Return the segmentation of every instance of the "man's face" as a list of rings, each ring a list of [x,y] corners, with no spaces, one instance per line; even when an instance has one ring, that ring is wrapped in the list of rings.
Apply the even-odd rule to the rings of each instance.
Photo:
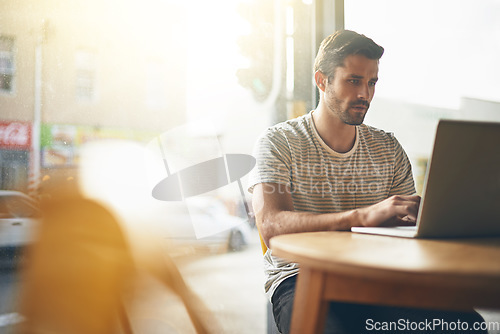
[[[378,61],[370,59],[362,55],[350,55],[345,58],[343,67],[337,67],[334,76],[330,80],[326,80],[325,89],[325,101],[328,108],[333,114],[346,124],[353,125],[361,125],[374,95],[375,85],[378,79]]]

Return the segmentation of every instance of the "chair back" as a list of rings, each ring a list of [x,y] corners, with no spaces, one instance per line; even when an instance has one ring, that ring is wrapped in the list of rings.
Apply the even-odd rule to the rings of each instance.
[[[268,248],[267,247],[264,241],[260,232],[260,229],[259,231],[259,235],[261,247],[263,255],[265,255],[265,252],[266,254]]]
[[[23,271],[23,284],[21,294],[21,312],[27,319],[21,324],[23,333],[48,333],[103,334],[116,332],[117,319],[121,306],[121,291],[133,267],[132,259],[124,236],[118,223],[108,210],[95,202],[75,196],[46,202],[42,209],[43,219],[38,231],[37,237],[27,255],[27,262]]]
[[[217,323],[209,310],[185,283],[176,265],[163,248],[153,242],[148,243],[149,247],[143,251],[143,257],[136,257],[137,248],[133,251],[119,223],[108,209],[94,201],[77,196],[70,195],[59,199],[47,201],[42,207],[43,220],[34,243],[27,255],[27,263],[23,270],[23,284],[21,292],[21,313],[27,319],[19,325],[19,333],[88,334],[106,334],[120,332],[126,334],[132,333],[132,327],[122,300],[124,289],[130,287],[131,279],[136,279],[136,270],[143,270],[156,278],[180,298],[197,333],[219,332]]]

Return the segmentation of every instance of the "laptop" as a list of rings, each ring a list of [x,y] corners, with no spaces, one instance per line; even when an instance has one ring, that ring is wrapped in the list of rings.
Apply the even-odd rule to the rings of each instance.
[[[450,120],[439,120],[432,155],[428,165],[416,226],[386,227],[352,227],[352,232],[415,238],[446,238],[469,237],[500,236],[500,123],[494,123]]]

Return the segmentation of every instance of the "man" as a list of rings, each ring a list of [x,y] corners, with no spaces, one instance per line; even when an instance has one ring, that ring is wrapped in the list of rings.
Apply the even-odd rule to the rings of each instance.
[[[392,134],[363,124],[364,118],[373,98],[378,76],[378,65],[384,49],[365,36],[352,31],[343,30],[328,36],[320,46],[314,66],[314,78],[320,94],[320,100],[317,108],[308,114],[271,127],[258,140],[255,152],[257,164],[250,177],[250,190],[253,194],[253,204],[257,225],[264,241],[268,246],[270,237],[282,234],[313,231],[348,230],[354,226],[407,225],[415,223],[420,199],[415,193],[414,183],[410,163],[402,147]],[[400,318],[419,320],[434,317],[441,319],[469,319],[483,321],[468,313],[462,314],[340,303],[331,303],[328,314],[325,333],[363,333],[367,319],[396,321]],[[267,277],[265,289],[272,302],[275,321],[281,333],[289,332],[296,276],[299,271],[298,265],[273,256],[270,249],[265,256],[265,269]]]

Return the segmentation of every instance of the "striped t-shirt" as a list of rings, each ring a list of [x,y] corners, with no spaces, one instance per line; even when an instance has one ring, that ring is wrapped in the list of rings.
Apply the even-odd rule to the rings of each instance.
[[[408,195],[415,194],[414,184],[410,163],[403,149],[393,134],[365,125],[356,126],[356,138],[353,148],[347,153],[338,153],[331,149],[316,132],[311,112],[303,116],[276,125],[270,128],[258,139],[254,152],[257,164],[250,174],[249,192],[252,192],[255,185],[261,183],[275,183],[288,185],[291,187],[294,210],[302,212],[322,213],[339,212],[367,206],[377,203],[393,195]],[[270,298],[282,280],[298,273],[298,265],[273,256],[270,249],[264,256],[266,279],[265,290]]]

